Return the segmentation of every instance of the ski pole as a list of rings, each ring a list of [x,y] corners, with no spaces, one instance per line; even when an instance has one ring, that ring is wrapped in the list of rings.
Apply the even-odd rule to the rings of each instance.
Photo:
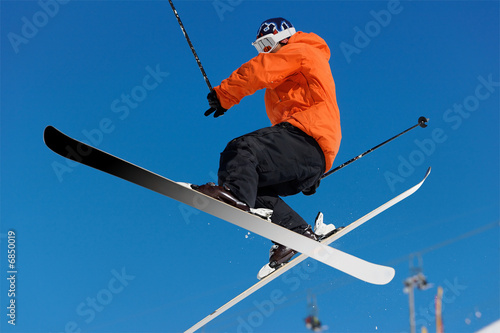
[[[193,54],[202,74],[207,85],[210,91],[214,90],[213,89],[210,83],[207,75],[195,50],[193,45],[188,35],[173,3],[172,0],[169,0],[169,2],[175,15],[181,29],[190,47]]]
[[[393,140],[411,130],[419,126],[423,128],[427,127],[427,123],[429,119],[422,116],[418,119],[418,123],[393,137],[372,148],[361,154],[344,163],[333,169],[324,174],[321,178],[322,179],[341,169],[364,156],[380,147]]]

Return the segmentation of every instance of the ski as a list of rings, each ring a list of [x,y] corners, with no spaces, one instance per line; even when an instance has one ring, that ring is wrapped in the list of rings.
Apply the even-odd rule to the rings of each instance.
[[[250,295],[266,285],[278,277],[291,269],[306,259],[308,255],[302,254],[280,268],[279,268],[259,281],[243,292],[188,329],[184,333],[190,333],[194,332],[205,325],[218,316]],[[326,245],[331,243],[344,236],[374,217],[384,211],[413,194],[422,186],[432,169],[429,167],[423,179],[419,183],[380,206],[327,238],[323,239],[321,242]]]
[[[182,184],[175,182],[136,165],[74,139],[64,134],[52,126],[47,126],[44,132],[44,140],[46,145],[59,155],[131,182],[193,207],[266,238],[292,248],[297,251],[366,282],[381,285],[389,283],[396,274],[393,268],[371,263],[303,236],[249,213],[243,211],[191,189]]]

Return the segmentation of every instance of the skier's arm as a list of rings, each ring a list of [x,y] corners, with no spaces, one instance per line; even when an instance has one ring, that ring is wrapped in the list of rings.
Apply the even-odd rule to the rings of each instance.
[[[290,46],[283,47],[278,53],[260,54],[241,66],[241,67],[232,73],[230,77],[222,81],[220,85],[214,88],[221,105],[227,109],[239,103],[243,97],[250,95],[261,89],[268,88],[272,89],[278,86],[289,76],[300,70],[303,58],[302,53]]]

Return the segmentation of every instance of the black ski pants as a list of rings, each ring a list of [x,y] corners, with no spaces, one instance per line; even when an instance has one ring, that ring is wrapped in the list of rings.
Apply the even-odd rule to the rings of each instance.
[[[297,128],[288,123],[282,123],[274,126],[261,129],[234,139],[228,143],[225,149],[221,154],[218,176],[220,185],[225,185],[234,193],[237,198],[253,208],[268,208],[273,210],[272,222],[299,233],[303,232],[308,226],[307,222],[279,197],[294,195],[317,185],[325,170],[325,160],[324,155],[316,140]]]

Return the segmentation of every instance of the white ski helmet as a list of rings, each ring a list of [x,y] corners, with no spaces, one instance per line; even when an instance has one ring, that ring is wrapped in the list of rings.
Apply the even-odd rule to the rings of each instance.
[[[292,24],[287,20],[283,18],[279,17],[277,18],[272,18],[265,21],[261,24],[258,30],[256,40],[251,44],[256,48],[259,53],[268,53],[274,50],[279,44],[283,40],[288,38],[292,36],[296,31]]]

